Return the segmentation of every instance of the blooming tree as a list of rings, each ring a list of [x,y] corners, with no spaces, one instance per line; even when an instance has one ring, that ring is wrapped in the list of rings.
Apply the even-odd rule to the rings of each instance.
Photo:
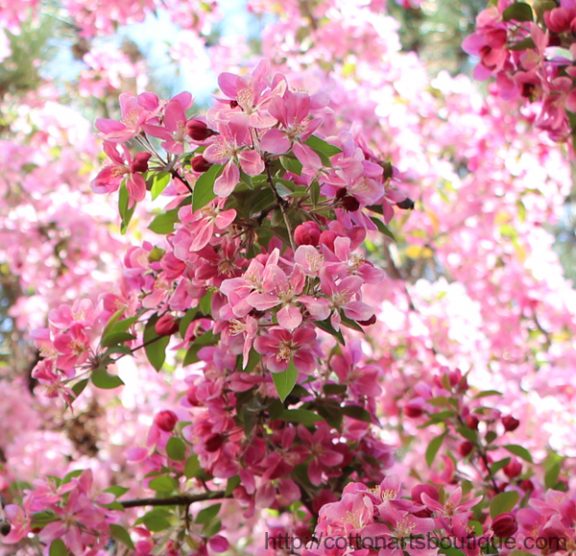
[[[5,94],[8,127],[2,142],[2,285],[10,316],[6,365],[0,469],[2,553],[63,555],[150,554],[303,554],[310,556],[409,554],[567,554],[576,551],[573,416],[576,382],[573,375],[576,296],[551,248],[554,239],[547,226],[558,222],[571,187],[567,152],[553,142],[570,136],[570,89],[556,89],[571,74],[566,51],[549,58],[550,37],[569,49],[569,7],[502,2],[479,15],[478,29],[463,47],[480,57],[478,75],[496,74],[499,94],[483,97],[466,77],[431,76],[413,53],[400,52],[396,22],[385,13],[385,2],[331,0],[320,2],[248,2],[249,11],[264,22],[260,55],[252,56],[247,42],[210,41],[205,27],[223,17],[214,3],[169,2],[160,7],[206,52],[217,75],[218,89],[208,108],[188,91],[162,98],[147,85],[146,61],[126,48],[100,42],[118,26],[143,19],[161,4],[67,2],[57,8],[74,23],[83,67],[77,78],[81,100],[68,107],[57,84],[44,77],[42,96]],[[539,82],[540,112],[511,110],[510,101],[522,95],[529,75]],[[0,6],[14,48],[25,16],[39,17],[40,6],[30,2],[29,12]],[[96,98],[94,130],[80,113]],[[399,2],[408,10],[418,10],[420,2]],[[170,53],[178,59],[188,51],[179,47]]]

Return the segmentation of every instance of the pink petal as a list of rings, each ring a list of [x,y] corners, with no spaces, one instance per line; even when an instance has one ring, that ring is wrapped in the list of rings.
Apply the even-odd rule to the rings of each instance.
[[[265,151],[274,154],[282,154],[287,152],[290,148],[291,143],[284,133],[277,129],[271,129],[263,136],[261,143],[261,148]]]
[[[255,151],[250,150],[248,151],[243,151],[238,154],[238,158],[242,169],[245,173],[251,176],[256,176],[262,173],[265,168],[264,163],[259,153]]]
[[[131,207],[137,202],[141,201],[145,198],[146,192],[146,183],[143,177],[139,174],[132,174],[128,180],[126,184],[128,192],[129,198],[129,206]]]
[[[228,72],[224,72],[219,75],[218,80],[218,84],[223,93],[228,97],[232,99],[235,99],[239,89],[246,87],[243,79],[237,75]]]
[[[214,193],[220,197],[226,197],[230,195],[240,180],[240,173],[238,167],[233,163],[230,160],[225,166],[222,173],[216,180],[214,186]]]
[[[292,331],[300,325],[302,321],[302,316],[300,310],[296,307],[289,305],[285,305],[277,314],[278,324],[284,328]]]
[[[234,209],[230,209],[218,213],[216,217],[215,224],[218,230],[222,230],[226,229],[234,220],[236,217],[236,212]]]

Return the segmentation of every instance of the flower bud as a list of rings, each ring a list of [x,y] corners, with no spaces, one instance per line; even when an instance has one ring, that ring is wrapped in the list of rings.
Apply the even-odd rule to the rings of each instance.
[[[569,30],[572,19],[570,11],[566,8],[558,7],[544,14],[545,23],[549,30],[554,33],[562,33]]]
[[[148,171],[148,162],[152,155],[148,152],[138,152],[134,157],[132,162],[130,168],[131,173],[142,173]]]
[[[308,221],[296,227],[294,234],[294,240],[297,245],[308,245],[317,246],[320,240],[321,233],[322,233],[319,227],[314,221]]]
[[[208,438],[205,444],[206,450],[209,452],[214,452],[218,450],[224,444],[225,440],[225,436],[221,434],[215,434]]]
[[[525,492],[530,492],[534,490],[534,486],[533,482],[529,479],[523,479],[519,484],[520,488]]]
[[[208,170],[212,165],[209,161],[208,161],[201,155],[197,155],[192,159],[191,164],[192,169],[196,172],[202,173]]]
[[[470,441],[466,440],[461,443],[458,448],[459,453],[462,457],[466,457],[467,456],[472,452],[474,448],[474,444]]]
[[[519,476],[522,472],[522,465],[516,458],[512,458],[511,461],[502,469],[508,478],[512,479]]]
[[[414,201],[409,198],[407,198],[395,204],[401,209],[408,210],[413,210],[415,206],[415,205]]]
[[[503,425],[505,430],[509,432],[513,431],[517,429],[520,423],[520,421],[510,415],[508,415],[501,418],[501,421]]]
[[[213,130],[209,129],[206,123],[200,120],[195,119],[191,119],[187,121],[186,125],[188,136],[195,141],[202,141],[207,139],[216,133]]]
[[[166,313],[159,318],[154,325],[155,331],[159,336],[166,336],[170,335],[174,333],[178,330],[178,323],[174,317],[170,314]]]
[[[407,402],[404,408],[404,414],[408,417],[417,418],[423,415],[424,411],[421,400],[412,400]]]
[[[165,432],[172,432],[178,421],[178,416],[172,411],[168,410],[164,410],[156,414],[154,422],[157,427]]]
[[[517,521],[515,517],[512,513],[507,512],[499,515],[493,520],[492,525],[492,529],[496,536],[502,538],[508,538],[512,536],[518,530],[518,526]]]
[[[465,423],[467,427],[473,430],[478,430],[479,420],[475,415],[468,415],[465,419]]]

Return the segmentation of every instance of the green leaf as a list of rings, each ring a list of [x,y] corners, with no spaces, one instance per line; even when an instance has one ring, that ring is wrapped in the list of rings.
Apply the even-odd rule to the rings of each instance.
[[[498,437],[497,433],[494,431],[488,431],[485,436],[485,441],[489,444],[495,441]]]
[[[519,497],[518,492],[514,491],[508,491],[500,493],[493,498],[490,504],[490,514],[492,518],[494,518],[502,513],[508,512],[512,510],[518,501]]]
[[[513,4],[504,10],[502,17],[504,21],[508,21],[512,20],[519,21],[533,21],[534,17],[531,6],[529,4],[522,2],[517,3]]]
[[[496,390],[485,390],[487,391],[482,391],[475,395],[473,399],[480,399],[485,397],[494,396],[502,396],[502,393]]]
[[[171,514],[166,509],[157,508],[152,510],[137,520],[137,523],[142,523],[152,532],[159,532],[170,528],[171,526],[170,520]]]
[[[490,468],[493,475],[494,475],[509,464],[511,460],[511,458],[510,457],[506,457],[492,464],[491,468]]]
[[[291,392],[296,384],[298,376],[298,371],[295,366],[292,358],[289,365],[285,371],[278,373],[272,373],[273,380],[278,394],[282,402],[284,402]]]
[[[336,338],[340,344],[345,345],[345,340],[341,332],[334,329],[331,323],[330,318],[323,321],[315,321],[315,325],[322,330],[330,334]]]
[[[535,48],[535,44],[532,38],[531,37],[527,37],[527,38],[521,40],[514,43],[510,46],[508,48],[509,50],[514,51],[518,51]]]
[[[347,386],[344,384],[326,384],[323,386],[323,390],[326,395],[343,395],[345,394],[347,390]]]
[[[47,510],[32,514],[31,521],[31,528],[42,528],[48,524],[53,522],[59,519],[57,515],[52,511]]]
[[[110,524],[110,533],[111,537],[117,540],[125,545],[130,549],[134,549],[135,547],[127,530],[123,527],[119,525],[115,524]]]
[[[213,190],[214,183],[222,168],[222,165],[215,164],[208,169],[197,181],[194,187],[192,205],[193,211],[197,211],[205,206],[216,197],[216,196]]]
[[[198,458],[195,454],[187,458],[185,466],[184,473],[187,478],[194,478],[200,476],[202,472],[202,468],[200,466]]]
[[[525,448],[519,445],[512,444],[504,445],[504,448],[513,454],[528,462],[533,463],[533,459],[529,451]]]
[[[281,415],[281,419],[285,421],[303,424],[303,425],[308,426],[312,426],[316,423],[324,419],[312,411],[303,409],[296,409],[294,410],[284,410]]]
[[[49,556],[68,556],[69,552],[64,542],[60,539],[55,539],[50,546],[49,552]]]
[[[103,347],[111,347],[128,340],[123,338],[133,339],[134,337],[126,331],[137,321],[137,316],[130,317],[125,319],[120,319],[123,313],[123,310],[119,310],[112,316],[106,325],[102,333],[100,344]]]
[[[330,157],[342,152],[341,149],[333,145],[314,135],[311,135],[305,143],[320,155],[323,155],[327,157]]]
[[[299,160],[291,156],[280,156],[280,162],[283,168],[287,171],[293,174],[301,175],[302,169],[302,165]]]
[[[372,418],[369,412],[365,409],[359,406],[346,406],[342,408],[342,413],[347,416],[354,419],[366,422],[372,422]]]
[[[372,221],[376,226],[379,232],[388,237],[394,241],[396,241],[396,239],[394,235],[387,226],[383,223],[381,219],[374,217],[370,217]]]
[[[208,292],[200,299],[199,306],[198,306],[203,315],[208,315],[211,313],[212,303],[212,298],[213,294],[212,292]]]
[[[261,357],[259,353],[258,353],[253,349],[251,349],[249,353],[249,357],[245,369],[244,367],[244,371],[249,373],[253,371],[258,363],[261,361]]]
[[[170,336],[158,336],[155,330],[155,324],[158,319],[158,315],[153,315],[148,321],[145,327],[143,337],[145,348],[145,352],[148,360],[156,371],[160,371],[165,361],[166,355],[166,348],[170,340]]]
[[[154,218],[149,226],[149,229],[154,232],[161,235],[166,235],[172,233],[174,230],[175,225],[178,221],[178,215],[179,209],[172,209],[165,212],[159,214]]]
[[[461,436],[474,443],[477,441],[477,433],[476,431],[465,426],[458,426],[457,429],[458,432]]]
[[[77,398],[80,395],[86,387],[89,381],[88,379],[82,379],[74,384],[71,388]]]
[[[153,174],[152,178],[150,179],[151,183],[151,195],[153,201],[161,194],[171,181],[171,174],[168,172],[162,171],[164,172],[158,172]]]
[[[343,325],[349,328],[360,332],[364,332],[363,328],[355,321],[352,320],[347,317],[346,316],[343,311],[340,314],[341,318],[341,321]]]
[[[544,480],[545,485],[547,488],[554,489],[557,485],[559,476],[563,461],[563,458],[557,454],[551,452],[548,456],[544,462],[545,475]]]
[[[133,215],[135,210],[135,204],[132,208],[128,208],[128,204],[129,200],[128,191],[125,183],[123,182],[120,187],[119,191],[118,206],[119,212],[121,219],[121,233],[125,234],[128,226]]]
[[[105,492],[113,494],[116,498],[118,498],[124,495],[129,489],[125,487],[123,487],[119,485],[114,485],[105,489]]]
[[[241,484],[241,480],[239,476],[237,474],[229,479],[228,479],[225,491],[225,495],[227,496],[231,496],[235,488],[237,487]]]
[[[105,368],[99,368],[92,372],[91,376],[91,380],[94,385],[98,388],[103,389],[113,389],[125,384],[118,376],[109,374]]]
[[[209,331],[204,334],[196,338],[192,343],[189,348],[184,358],[183,365],[185,366],[194,363],[198,361],[197,355],[199,350],[203,347],[211,345],[215,345],[218,341],[218,336],[213,335],[212,331]]]
[[[149,487],[153,490],[158,493],[167,494],[174,492],[178,488],[178,484],[176,480],[172,477],[165,475],[161,475],[163,476],[156,477],[149,482]]]
[[[189,325],[196,317],[198,313],[198,306],[187,310],[184,316],[180,319],[179,328],[179,332],[183,339],[184,338]]]
[[[312,203],[315,208],[318,204],[320,199],[320,187],[319,183],[315,180],[316,181],[313,181],[310,187],[310,194]]]
[[[186,446],[184,442],[181,438],[177,437],[171,437],[168,441],[166,445],[166,452],[169,458],[176,461],[184,461],[186,452]]]
[[[429,467],[433,465],[432,464],[444,440],[446,433],[442,433],[442,434],[438,436],[431,440],[426,449],[425,455],[425,459]]]
[[[221,504],[219,503],[207,507],[201,510],[196,517],[195,522],[200,524],[207,525],[216,517],[221,508]]]

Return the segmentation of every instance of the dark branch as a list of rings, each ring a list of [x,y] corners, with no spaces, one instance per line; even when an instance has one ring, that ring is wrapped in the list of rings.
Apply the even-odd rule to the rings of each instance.
[[[185,505],[189,505],[195,502],[203,501],[226,498],[229,498],[224,491],[215,491],[193,495],[180,495],[163,498],[146,498],[127,500],[118,502],[125,508],[129,508],[145,506],[162,506]]]

